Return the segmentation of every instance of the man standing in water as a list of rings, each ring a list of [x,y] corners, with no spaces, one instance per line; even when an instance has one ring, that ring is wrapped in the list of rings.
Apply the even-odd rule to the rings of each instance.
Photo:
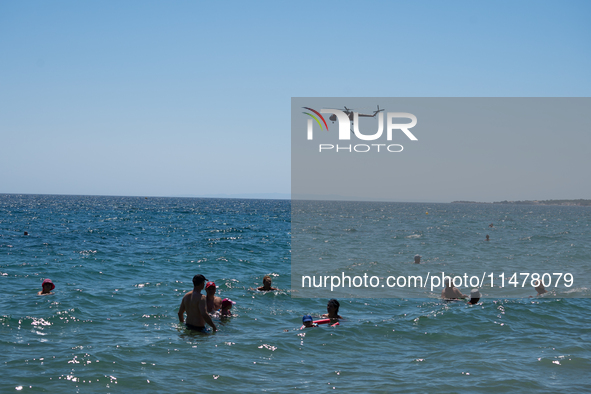
[[[187,312],[187,319],[185,324],[188,329],[206,333],[205,322],[212,327],[213,331],[217,331],[217,329],[207,312],[206,301],[206,296],[201,294],[201,289],[202,291],[207,280],[204,276],[199,274],[194,276],[193,279],[194,289],[184,295],[178,312],[179,322],[184,324],[184,313]]]

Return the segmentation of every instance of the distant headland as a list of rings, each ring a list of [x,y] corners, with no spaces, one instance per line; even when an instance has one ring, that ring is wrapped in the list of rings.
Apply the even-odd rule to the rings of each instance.
[[[585,199],[577,199],[575,200],[535,200],[513,201],[504,201],[488,203],[471,201],[454,201],[451,203],[458,203],[481,204],[505,204],[528,205],[548,205],[571,206],[591,206],[591,200]]]

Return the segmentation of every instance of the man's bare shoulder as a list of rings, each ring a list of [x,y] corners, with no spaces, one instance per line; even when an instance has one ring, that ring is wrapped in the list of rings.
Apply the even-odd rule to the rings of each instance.
[[[207,299],[206,295],[199,293],[194,296],[196,297],[191,297],[200,303],[202,302],[206,303],[207,301]]]
[[[192,290],[188,292],[183,296],[183,302],[189,302],[193,301],[193,290]]]

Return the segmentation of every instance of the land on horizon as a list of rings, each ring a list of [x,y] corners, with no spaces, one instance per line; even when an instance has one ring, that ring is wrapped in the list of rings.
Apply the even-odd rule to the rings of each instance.
[[[562,199],[560,200],[533,200],[511,201],[506,200],[502,201],[489,203],[489,202],[462,201],[454,201],[451,203],[458,203],[481,204],[508,204],[531,205],[548,205],[571,206],[591,206],[591,200],[587,199]]]

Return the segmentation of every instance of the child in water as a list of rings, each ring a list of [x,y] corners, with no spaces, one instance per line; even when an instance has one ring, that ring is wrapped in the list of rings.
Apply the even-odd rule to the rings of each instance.
[[[306,315],[302,317],[303,325],[302,329],[305,328],[312,327],[316,327],[319,325],[315,323],[314,324],[312,316],[308,315]]]
[[[221,309],[221,315],[224,316],[232,316],[232,314],[230,310],[232,307],[232,305],[236,303],[236,302],[229,300],[231,299],[225,298],[222,300]]]

